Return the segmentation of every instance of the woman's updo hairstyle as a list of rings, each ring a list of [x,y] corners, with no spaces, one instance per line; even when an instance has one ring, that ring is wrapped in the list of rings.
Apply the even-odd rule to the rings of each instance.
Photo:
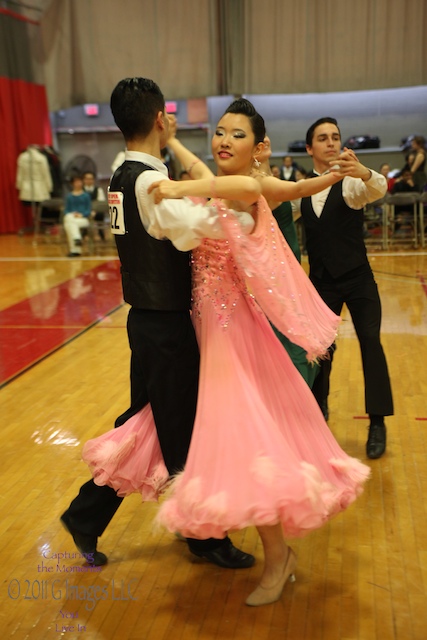
[[[244,98],[239,98],[232,102],[226,110],[224,115],[228,113],[243,115],[249,119],[255,139],[255,144],[263,142],[266,134],[265,122],[261,115],[256,110],[252,103],[248,100]]]

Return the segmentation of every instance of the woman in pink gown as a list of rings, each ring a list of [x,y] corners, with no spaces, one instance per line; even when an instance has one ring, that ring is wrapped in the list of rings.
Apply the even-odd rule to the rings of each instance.
[[[334,339],[339,320],[321,300],[283,238],[264,197],[260,196],[251,210],[257,225],[251,235],[244,235],[229,207],[239,208],[238,204],[214,199],[209,205],[218,207],[226,240],[205,240],[193,253],[193,317],[201,355],[198,403],[192,439],[185,469],[172,482],[156,519],[169,529],[194,538],[225,537],[227,532],[249,526],[257,526],[264,547],[265,563],[259,586],[246,600],[247,605],[257,606],[278,600],[287,579],[294,574],[297,559],[283,537],[302,536],[319,527],[354,501],[361,491],[370,469],[346,454],[333,437],[309,388],[275,335],[266,316],[284,333],[306,350],[311,361],[321,357]],[[96,482],[113,486],[121,495],[140,490],[144,499],[155,499],[168,481],[156,437],[149,405],[123,426],[85,445],[84,458],[92,468]],[[248,115],[228,113],[221,119],[212,146],[220,174],[248,174],[248,167],[262,150],[263,136]],[[219,180],[174,182],[163,181],[154,188],[154,198],[211,195],[222,188]],[[260,177],[261,190],[268,198],[280,200],[306,195],[307,185]],[[324,188],[325,177],[309,182],[319,182],[318,190]]]

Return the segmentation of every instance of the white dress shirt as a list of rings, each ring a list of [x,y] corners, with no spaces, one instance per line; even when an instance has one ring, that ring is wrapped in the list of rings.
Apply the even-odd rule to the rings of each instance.
[[[218,209],[204,204],[196,204],[189,198],[185,197],[181,199],[164,199],[158,204],[154,203],[153,195],[147,193],[148,188],[152,183],[169,179],[167,168],[159,159],[145,153],[126,150],[125,160],[141,162],[154,168],[144,171],[138,176],[135,186],[135,191],[138,208],[143,225],[147,232],[154,238],[161,240],[167,238],[181,251],[188,251],[197,247],[201,242],[203,238],[222,239],[224,235],[219,220]],[[249,234],[252,230],[255,224],[251,215],[245,212],[235,212],[239,219],[243,232]]]
[[[349,176],[344,177],[342,183],[342,192],[344,200],[349,207],[356,210],[361,209],[367,204],[383,197],[387,191],[387,181],[384,176],[371,169],[371,177],[365,182],[359,178],[353,178]],[[320,217],[331,187],[331,185],[322,191],[311,196],[313,209],[316,215]]]
[[[283,166],[282,169],[282,175],[283,179],[288,180],[289,180],[292,175],[294,169],[291,165],[291,167],[287,167]]]

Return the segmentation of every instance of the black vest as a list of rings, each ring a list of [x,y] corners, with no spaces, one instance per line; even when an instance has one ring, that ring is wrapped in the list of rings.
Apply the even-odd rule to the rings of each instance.
[[[91,201],[93,201],[97,200],[98,191],[98,187],[96,185],[92,191],[91,191],[84,189],[85,192],[88,193],[91,199]]]
[[[310,275],[321,278],[325,268],[333,278],[337,278],[363,265],[368,263],[363,234],[363,209],[358,210],[352,209],[345,203],[342,193],[342,180],[332,186],[329,193],[320,218],[315,213],[312,206],[311,197],[303,198],[301,202],[301,212],[306,233],[306,244],[310,267]]]
[[[138,211],[135,193],[135,184],[138,177],[144,170],[153,170],[148,166],[138,161],[125,161],[112,176],[110,184],[110,191],[119,191],[123,192],[124,218],[126,233],[122,235],[114,235],[121,264],[123,293],[125,301],[136,308],[151,310],[161,310],[165,311],[188,310],[191,305],[191,282],[190,253],[177,250],[169,240],[158,240],[151,237],[145,230]]]

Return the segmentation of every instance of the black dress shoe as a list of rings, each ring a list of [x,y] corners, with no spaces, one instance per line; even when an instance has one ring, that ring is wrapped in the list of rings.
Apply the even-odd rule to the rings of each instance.
[[[195,550],[190,548],[191,553],[212,563],[224,568],[236,569],[241,568],[248,568],[253,566],[255,562],[255,559],[253,555],[247,554],[238,549],[232,544],[231,540],[227,540],[227,542],[212,550],[206,551]]]
[[[371,459],[376,459],[382,456],[386,449],[386,428],[384,424],[370,424],[369,429],[368,439],[366,445],[366,449],[367,457]]]
[[[75,544],[79,552],[84,555],[89,565],[100,566],[105,565],[108,561],[107,556],[101,552],[97,551],[97,537],[83,534],[75,530],[70,523],[69,519],[65,512],[61,517],[61,522],[64,527],[72,536]]]

